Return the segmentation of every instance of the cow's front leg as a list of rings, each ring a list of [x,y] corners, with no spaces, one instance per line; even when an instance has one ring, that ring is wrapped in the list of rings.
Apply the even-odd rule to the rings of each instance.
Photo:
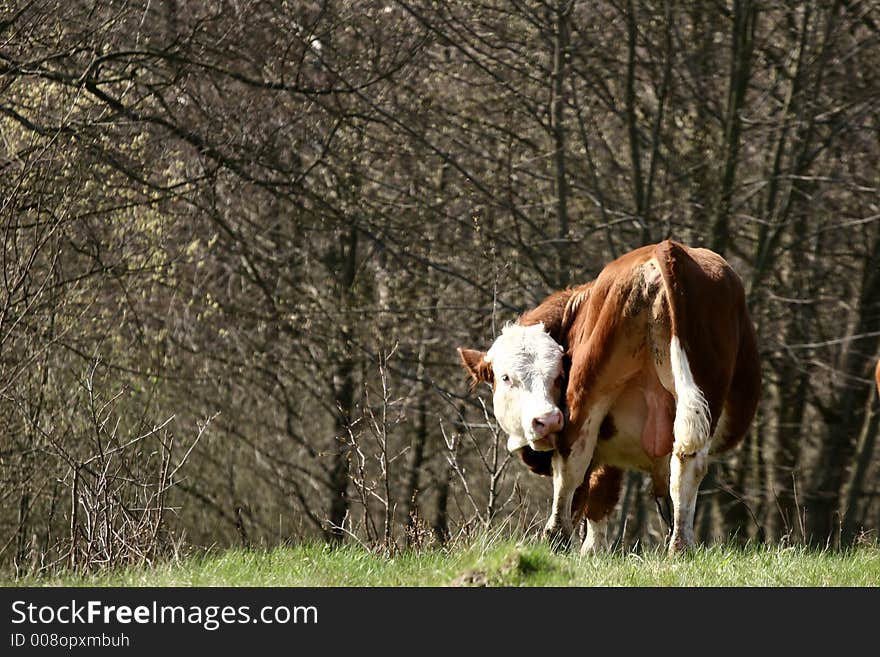
[[[555,547],[568,547],[573,530],[571,507],[575,491],[583,483],[586,472],[592,458],[595,438],[591,441],[581,438],[572,445],[570,452],[564,456],[558,451],[553,452],[552,462],[554,495],[551,515],[545,527],[544,535]]]

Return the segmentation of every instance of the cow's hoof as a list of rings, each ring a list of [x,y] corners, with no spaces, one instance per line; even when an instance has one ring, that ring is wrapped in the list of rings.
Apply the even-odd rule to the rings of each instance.
[[[566,532],[561,528],[546,528],[543,533],[543,540],[549,543],[552,549],[557,552],[561,552],[569,550],[571,546],[571,532]]]
[[[689,541],[681,537],[673,537],[669,544],[668,553],[670,557],[681,555],[693,551],[694,547],[694,540]]]
[[[588,536],[583,542],[580,549],[580,556],[589,556],[607,553],[611,551],[611,546],[607,540],[593,539]]]

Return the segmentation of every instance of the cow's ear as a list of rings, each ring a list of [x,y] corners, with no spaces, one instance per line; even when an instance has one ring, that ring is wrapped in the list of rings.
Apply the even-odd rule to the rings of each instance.
[[[463,365],[471,377],[472,381],[472,388],[482,381],[489,384],[493,383],[493,373],[491,365],[485,358],[486,352],[471,349],[457,348]]]

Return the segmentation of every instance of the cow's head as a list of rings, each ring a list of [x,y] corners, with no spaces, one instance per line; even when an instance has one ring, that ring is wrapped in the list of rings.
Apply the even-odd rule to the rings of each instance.
[[[484,382],[492,384],[494,413],[499,424],[508,435],[507,447],[510,452],[529,446],[538,451],[548,451],[554,448],[557,433],[564,427],[564,417],[559,405],[564,387],[563,360],[563,348],[544,329],[543,324],[524,326],[514,324],[506,327],[487,352],[459,348],[461,360],[475,383]]]

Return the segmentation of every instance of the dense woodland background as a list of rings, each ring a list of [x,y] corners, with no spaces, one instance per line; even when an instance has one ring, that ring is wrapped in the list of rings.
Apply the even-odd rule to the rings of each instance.
[[[765,385],[758,414],[743,448],[713,466],[699,499],[697,524],[703,540],[750,539],[837,545],[876,537],[880,522],[877,392],[870,383],[880,336],[880,2],[852,0],[793,2],[551,1],[143,1],[0,0],[0,565],[20,574],[63,566],[85,569],[154,559],[188,546],[267,545],[310,539],[359,541],[377,548],[425,547],[484,530],[533,533],[547,518],[551,485],[508,456],[491,414],[490,390],[470,396],[455,347],[487,347],[502,325],[555,289],[589,280],[610,260],[632,248],[668,237],[721,252],[742,276],[759,336]],[[626,547],[658,544],[665,536],[644,476],[628,474],[615,534]]]

